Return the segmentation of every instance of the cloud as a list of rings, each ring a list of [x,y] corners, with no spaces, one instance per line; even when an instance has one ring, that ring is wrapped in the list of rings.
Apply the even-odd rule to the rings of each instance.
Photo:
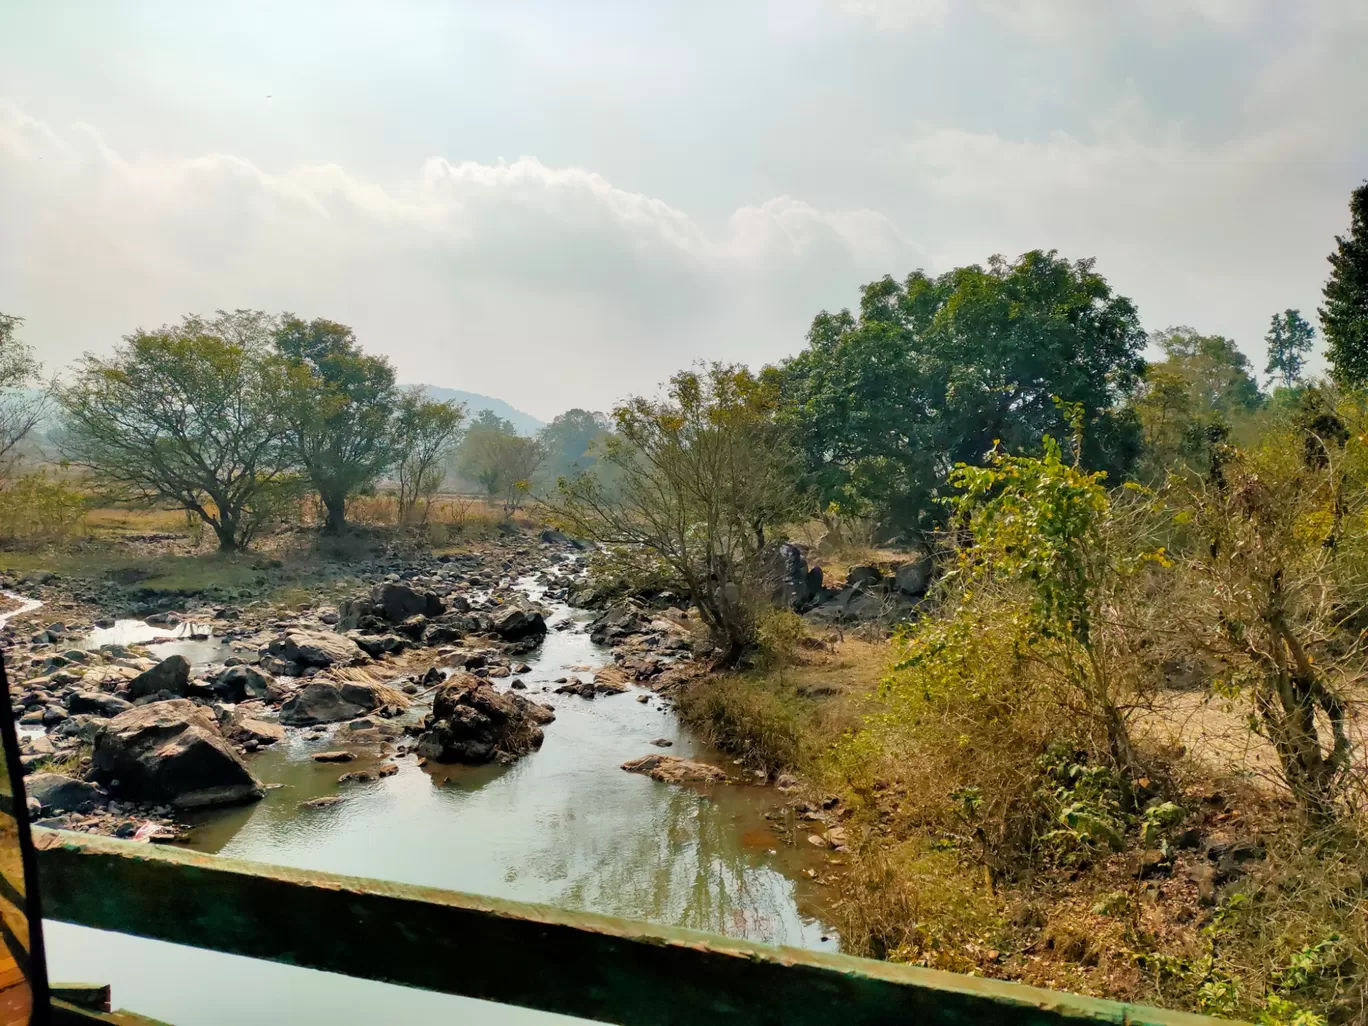
[[[58,132],[8,103],[0,103],[0,194],[7,196],[0,226],[8,242],[0,261],[0,309],[28,316],[27,336],[51,365],[61,365],[84,349],[105,350],[124,332],[215,307],[251,306],[328,316],[355,325],[364,345],[392,356],[405,378],[501,394],[545,416],[575,404],[605,406],[627,391],[649,389],[692,358],[771,359],[798,349],[807,322],[820,305],[849,303],[858,284],[886,271],[915,267],[925,259],[885,216],[870,210],[824,211],[788,195],[741,207],[712,227],[659,199],[621,188],[588,169],[548,166],[531,156],[493,165],[432,158],[404,182],[367,181],[334,164],[271,172],[232,154],[123,156],[86,125]]]

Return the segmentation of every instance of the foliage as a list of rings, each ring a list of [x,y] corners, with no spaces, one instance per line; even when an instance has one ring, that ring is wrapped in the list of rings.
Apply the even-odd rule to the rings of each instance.
[[[760,557],[768,532],[794,519],[799,499],[790,484],[792,454],[775,420],[776,396],[771,381],[758,379],[742,367],[714,364],[704,369],[676,374],[662,399],[633,398],[615,410],[616,434],[606,441],[600,462],[614,473],[617,484],[610,495],[597,468],[560,481],[558,496],[548,500],[548,512],[573,533],[665,564],[684,585],[727,662],[735,662],[755,640],[754,600],[763,571]]]
[[[393,422],[399,402],[394,370],[387,359],[366,354],[359,346],[350,327],[320,318],[309,322],[284,313],[273,337],[279,358],[275,363],[276,409],[287,425],[286,440],[291,459],[303,470],[318,493],[327,513],[325,532],[336,533],[345,526],[347,498],[372,485],[396,457]]]
[[[552,480],[571,475],[590,468],[597,462],[604,441],[611,427],[609,420],[601,414],[575,408],[560,414],[541,430],[538,437],[548,453],[545,471]]]
[[[402,524],[410,519],[419,500],[424,499],[424,520],[426,520],[432,497],[438,492],[445,477],[445,465],[454,451],[465,415],[464,405],[451,401],[434,401],[422,392],[411,391],[404,394],[399,400],[395,426],[396,472],[399,486],[398,503],[398,518]]]
[[[864,286],[859,315],[819,313],[808,334],[808,348],[775,372],[782,380],[785,420],[792,430],[820,508],[833,504],[842,513],[870,513],[901,527],[931,528],[942,518],[935,498],[954,465],[975,462],[998,441],[1007,453],[1036,449],[1046,433],[1062,434],[1067,425],[1052,400],[1056,395],[1082,406],[1088,427],[1084,464],[1118,473],[1133,464],[1139,437],[1131,415],[1122,405],[1138,381],[1144,337],[1131,301],[1115,295],[1089,259],[1071,263],[1052,252],[1031,251],[1012,263],[999,257],[933,278],[918,270],[900,284],[889,277]]]
[[[79,490],[43,471],[38,471],[9,477],[0,486],[0,543],[8,544],[58,541],[68,537],[79,528],[87,512],[86,496]]]
[[[1368,538],[1364,530],[1368,507],[1368,453],[1356,403],[1332,405],[1308,423],[1270,430],[1252,450],[1222,447],[1215,475],[1175,475],[1166,492],[1178,526],[1181,599],[1167,608],[1177,629],[1184,631],[1201,650],[1218,656],[1224,668],[1219,684],[1227,694],[1247,693],[1252,703],[1253,723],[1275,749],[1286,785],[1309,816],[1331,817],[1348,784],[1351,748],[1345,690],[1364,670],[1358,644],[1346,643],[1344,630],[1357,626],[1368,589]]]
[[[1328,257],[1332,270],[1323,290],[1325,305],[1318,310],[1327,347],[1327,356],[1335,382],[1346,388],[1368,388],[1368,180],[1351,193],[1350,206],[1351,221],[1348,235],[1336,237],[1336,250]]]
[[[757,640],[766,657],[778,671],[781,684],[784,668],[793,661],[799,644],[805,633],[805,621],[800,615],[788,609],[772,609],[764,611],[757,619]]]
[[[458,454],[458,469],[461,475],[481,483],[489,497],[501,499],[506,514],[514,513],[531,491],[533,480],[549,456],[549,449],[543,441],[518,435],[510,422],[497,417],[492,411],[483,410],[467,431]]]
[[[180,324],[130,334],[107,360],[88,355],[78,364],[72,381],[58,392],[68,428],[62,443],[67,457],[123,496],[145,501],[169,502],[197,516],[214,531],[223,550],[243,549],[296,491],[285,444],[286,426],[269,385],[265,359],[274,324],[266,314],[242,309],[231,313],[220,311],[212,318],[188,317]]]
[[[1300,382],[1307,355],[1314,344],[1315,330],[1300,314],[1295,308],[1273,315],[1267,338],[1268,361],[1265,373],[1279,381],[1283,388],[1295,388]]]
[[[39,378],[40,366],[30,347],[17,338],[17,331],[23,322],[22,318],[0,313],[0,473],[11,473],[19,448],[48,411],[51,389],[37,386]]]

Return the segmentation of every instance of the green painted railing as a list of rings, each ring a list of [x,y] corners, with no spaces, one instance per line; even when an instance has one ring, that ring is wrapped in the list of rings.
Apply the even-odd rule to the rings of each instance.
[[[1110,1023],[1132,1026],[1215,1026],[1215,1019],[865,959],[754,943],[702,933],[448,891],[267,865],[69,832],[34,829],[44,916],[71,923],[357,977],[631,1026],[709,1026],[918,1024],[1032,1026]]]

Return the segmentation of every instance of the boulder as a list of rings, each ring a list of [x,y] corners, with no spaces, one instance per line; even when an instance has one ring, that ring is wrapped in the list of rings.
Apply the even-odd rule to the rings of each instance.
[[[216,708],[218,725],[224,736],[240,744],[253,743],[259,747],[271,745],[284,739],[284,730],[280,723],[265,719],[266,712],[261,702],[249,702],[242,705],[221,705]]]
[[[926,594],[931,580],[932,564],[930,557],[923,554],[917,558],[897,568],[893,576],[893,585],[896,591],[909,598],[918,598]]]
[[[315,681],[306,685],[283,703],[280,712],[280,723],[292,726],[306,726],[355,719],[367,709],[344,698],[340,688],[336,683],[328,681]]]
[[[99,692],[76,691],[67,699],[67,711],[72,714],[85,714],[106,717],[113,717],[133,707],[131,703],[115,695]]]
[[[209,712],[187,700],[177,699],[135,708],[112,719],[96,739],[92,761],[92,777],[109,787],[116,780],[118,797],[146,803],[170,804],[183,809],[256,800],[265,792],[220,732]]]
[[[501,610],[495,614],[492,623],[492,630],[506,641],[512,641],[545,635],[547,629],[544,617],[540,612],[520,607],[512,607]]]
[[[555,720],[554,713],[548,708],[511,693],[499,693],[490,685],[468,674],[456,672],[437,693],[425,732],[419,737],[418,755],[437,761],[477,764],[493,761],[510,762],[539,748],[544,740],[541,725]]]
[[[74,714],[68,717],[54,728],[52,733],[61,737],[74,737],[87,742],[93,742],[98,735],[111,721],[103,717],[90,714]]]
[[[215,694],[224,701],[235,703],[265,698],[274,678],[258,668],[244,664],[229,667],[217,674],[211,682]]]
[[[177,654],[168,657],[132,679],[129,684],[129,696],[133,699],[149,696],[165,691],[174,695],[183,696],[187,693],[191,665],[184,656]]]
[[[403,734],[403,730],[397,723],[373,717],[363,717],[343,724],[336,729],[335,741],[347,744],[372,744],[395,740]]]
[[[269,642],[265,654],[296,666],[325,668],[334,665],[347,665],[362,661],[367,657],[349,637],[330,632],[295,631],[287,632]]]
[[[399,689],[389,685],[371,682],[358,682],[348,681],[340,684],[340,693],[344,701],[357,705],[368,711],[380,709],[391,709],[397,712],[408,708],[410,703],[408,697]]]
[[[394,633],[374,634],[365,634],[358,631],[351,631],[346,635],[371,658],[377,658],[385,654],[398,654],[411,646],[410,640]]]
[[[697,783],[726,783],[729,779],[726,773],[719,768],[708,764],[675,756],[651,754],[623,763],[621,768],[629,772],[644,774],[659,782],[676,784]]]
[[[879,568],[868,565],[857,565],[849,568],[846,579],[846,588],[852,588],[864,585],[868,587],[878,584],[883,578],[883,573]]]
[[[768,591],[770,600],[777,606],[797,611],[809,604],[812,594],[809,585],[810,574],[806,559],[800,547],[788,542],[772,543],[760,554],[762,580]]]
[[[441,598],[433,593],[420,591],[402,583],[386,583],[376,587],[371,596],[371,602],[376,614],[392,624],[398,624],[416,615],[421,615],[429,618],[440,616],[445,611]]]
[[[38,773],[25,778],[25,787],[28,797],[37,800],[42,809],[55,813],[76,812],[87,812],[108,802],[108,794],[95,784],[56,773]]]

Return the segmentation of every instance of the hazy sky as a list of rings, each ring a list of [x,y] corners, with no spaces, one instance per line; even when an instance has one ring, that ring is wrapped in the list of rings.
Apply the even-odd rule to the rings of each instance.
[[[27,317],[25,336],[53,369],[132,330],[223,306],[280,309],[352,323],[365,346],[393,357],[402,378],[496,394],[545,419],[572,404],[604,408],[698,358],[769,362],[799,349],[813,313],[856,303],[861,282],[1041,247],[1092,257],[1117,290],[1135,299],[1148,329],[1180,324],[1232,336],[1263,366],[1262,338],[1273,310],[1317,307],[1333,234],[1346,228],[1348,192],[1368,175],[1368,3],[1363,0],[837,0],[588,2],[154,3],[46,0],[0,7],[0,310]]]

